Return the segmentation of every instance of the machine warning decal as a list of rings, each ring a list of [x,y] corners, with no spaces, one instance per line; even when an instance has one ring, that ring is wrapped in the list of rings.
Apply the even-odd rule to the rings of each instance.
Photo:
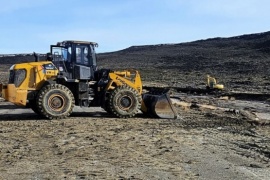
[[[52,64],[44,64],[43,67],[44,70],[55,70],[57,68]]]

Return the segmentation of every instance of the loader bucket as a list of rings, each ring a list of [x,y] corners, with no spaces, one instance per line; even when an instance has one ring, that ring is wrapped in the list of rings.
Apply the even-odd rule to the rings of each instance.
[[[161,118],[172,119],[176,119],[177,117],[177,113],[173,107],[169,94],[168,95],[169,89],[154,89],[142,95],[143,100],[142,111],[144,113],[151,116]]]

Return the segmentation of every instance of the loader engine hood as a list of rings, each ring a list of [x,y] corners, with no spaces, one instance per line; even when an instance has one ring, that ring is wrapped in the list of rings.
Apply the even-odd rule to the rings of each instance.
[[[20,106],[25,106],[27,102],[27,95],[29,91],[34,91],[40,89],[45,81],[52,78],[56,77],[58,73],[58,71],[52,62],[47,61],[41,62],[35,62],[16,64],[11,66],[9,70],[9,80],[7,85],[2,85],[2,95],[4,99],[13,103]]]

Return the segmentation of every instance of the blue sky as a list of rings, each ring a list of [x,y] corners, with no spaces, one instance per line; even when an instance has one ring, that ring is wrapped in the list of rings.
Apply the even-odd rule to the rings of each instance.
[[[133,45],[145,45],[169,43],[178,43],[210,38],[217,37],[227,37],[245,34],[265,32],[270,30],[270,13],[269,9],[270,5],[270,0],[7,0],[0,0],[1,4],[0,9],[0,37],[1,43],[0,50],[0,54],[19,53],[30,53],[34,51],[40,53],[45,53],[49,51],[49,45],[65,40],[82,40],[98,42],[99,44],[98,53],[114,51],[123,49]]]

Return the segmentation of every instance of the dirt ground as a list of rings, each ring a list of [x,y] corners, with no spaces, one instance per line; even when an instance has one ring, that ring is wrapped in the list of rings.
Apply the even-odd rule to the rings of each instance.
[[[171,95],[174,106],[179,116],[177,120],[147,118],[140,114],[130,119],[120,119],[108,116],[101,108],[75,108],[74,112],[68,119],[51,121],[42,119],[31,110],[18,107],[0,99],[0,165],[0,179],[244,179],[270,179],[270,173],[270,118],[269,109],[270,105],[268,101],[247,100],[224,97],[219,97],[212,95],[196,95],[181,93],[173,91]]]

